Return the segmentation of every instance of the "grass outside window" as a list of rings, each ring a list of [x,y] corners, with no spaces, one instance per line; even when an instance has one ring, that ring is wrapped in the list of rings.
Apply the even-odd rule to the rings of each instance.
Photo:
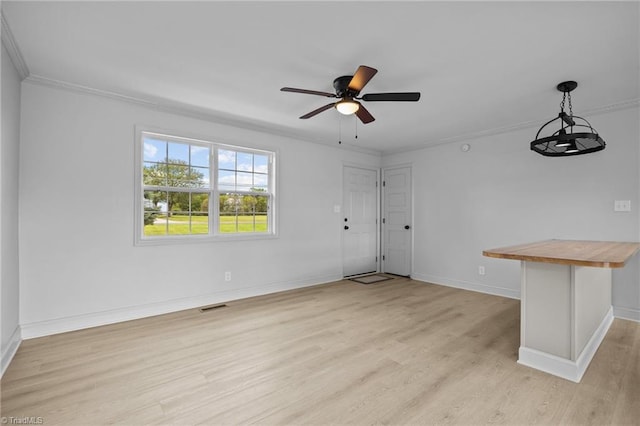
[[[192,216],[181,214],[173,214],[168,219],[168,224],[166,215],[160,215],[156,217],[154,223],[144,227],[144,232],[145,236],[179,235],[209,234],[209,220],[208,215],[200,216]],[[254,216],[220,216],[218,231],[224,234],[238,233],[267,232],[268,228],[267,215],[256,215]]]

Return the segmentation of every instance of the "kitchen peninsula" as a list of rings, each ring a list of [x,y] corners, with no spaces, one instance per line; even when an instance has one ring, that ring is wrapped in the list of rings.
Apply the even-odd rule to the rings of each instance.
[[[579,382],[613,321],[611,298],[612,268],[622,268],[629,259],[639,251],[640,243],[631,242],[583,241],[567,240],[548,240],[482,251],[485,257],[521,260],[521,338],[518,363],[573,381]]]

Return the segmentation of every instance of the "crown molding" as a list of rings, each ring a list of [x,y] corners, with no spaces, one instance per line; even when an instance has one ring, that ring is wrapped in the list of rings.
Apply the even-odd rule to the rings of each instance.
[[[37,75],[29,74],[24,80],[26,82],[70,91],[113,99],[139,105],[160,111],[258,132],[334,147],[326,141],[311,137],[308,134],[270,123],[257,120],[252,120],[219,111],[215,111],[165,99],[153,98],[144,95],[136,94],[126,95],[121,93],[99,89]],[[336,148],[377,156],[422,150],[433,147],[533,128],[541,126],[540,120],[532,120],[499,127],[438,139],[427,143],[419,142],[414,145],[401,149],[379,151],[343,143]],[[640,97],[585,110],[582,115],[592,116],[627,109],[640,107]]]
[[[124,95],[116,92],[99,89],[59,80],[49,78],[37,75],[31,74],[25,79],[25,82],[64,90],[103,97],[118,100],[154,108],[158,106],[157,102],[146,99],[140,97]]]
[[[465,141],[471,139],[476,139],[480,137],[492,136],[500,134],[540,127],[544,120],[532,120],[513,124],[462,135],[454,136],[449,138],[441,139],[438,144]],[[640,98],[636,98],[616,103],[584,110],[581,114],[586,116],[590,116],[608,113],[616,111],[623,110],[640,106]]]
[[[390,150],[381,152],[383,155],[396,154],[415,151],[439,146],[482,138],[512,132],[534,128],[539,128],[543,121],[538,120],[534,121],[521,122],[510,125],[473,132],[435,140],[430,143],[417,143],[412,146],[408,146],[404,149]],[[622,110],[640,107],[640,97],[631,99],[611,104],[584,110],[581,114],[585,116],[591,116],[604,114]]]
[[[640,98],[634,98],[628,100],[615,103],[590,109],[584,110],[581,114],[589,116],[604,114],[616,111],[639,107],[640,107]]]
[[[32,74],[23,80],[28,83],[84,94],[92,95],[116,100],[138,105],[159,111],[243,129],[322,145],[338,149],[348,150],[371,155],[380,156],[380,151],[360,147],[344,143],[338,146],[334,146],[326,141],[311,137],[306,133],[293,130],[286,127],[258,120],[253,120],[219,111],[201,108],[171,100],[151,97],[139,94],[126,94],[85,86]]]
[[[25,61],[19,48],[3,13],[0,10],[0,19],[1,37],[2,43],[5,47],[13,64],[22,80],[28,77],[30,73]]]

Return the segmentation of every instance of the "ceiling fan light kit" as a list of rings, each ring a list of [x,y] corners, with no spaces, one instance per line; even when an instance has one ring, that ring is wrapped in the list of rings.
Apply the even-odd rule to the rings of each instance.
[[[351,99],[344,99],[339,101],[335,104],[335,108],[342,114],[347,115],[351,115],[357,112],[360,107],[360,103]]]
[[[530,143],[530,149],[544,156],[555,157],[570,156],[586,154],[599,151],[605,149],[606,143],[599,135],[586,119],[573,115],[571,97],[571,92],[579,85],[574,81],[566,81],[557,85],[557,90],[563,93],[563,97],[560,107],[561,110],[557,117],[544,124],[538,131],[536,135],[535,140]],[[546,136],[544,131],[548,126],[557,121],[560,125],[559,129]],[[569,115],[564,111],[565,103],[568,98]],[[578,127],[578,131],[573,131]]]
[[[333,82],[335,93],[287,87],[282,87],[280,91],[307,94],[340,99],[336,102],[333,102],[316,109],[300,117],[300,119],[307,119],[333,107],[342,114],[346,115],[350,115],[354,114],[365,124],[375,121],[375,119],[359,100],[367,102],[384,101],[391,101],[414,102],[418,101],[420,97],[420,92],[376,93],[366,94],[361,97],[358,96],[364,87],[378,71],[373,68],[361,64],[353,76],[343,76],[336,78]]]

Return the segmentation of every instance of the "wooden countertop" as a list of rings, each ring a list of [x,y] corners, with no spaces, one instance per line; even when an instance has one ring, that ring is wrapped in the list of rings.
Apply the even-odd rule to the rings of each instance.
[[[493,249],[483,251],[483,255],[488,257],[548,263],[610,268],[620,268],[624,266],[625,262],[640,250],[640,243],[629,242],[590,241],[568,240],[546,240],[542,241]]]

